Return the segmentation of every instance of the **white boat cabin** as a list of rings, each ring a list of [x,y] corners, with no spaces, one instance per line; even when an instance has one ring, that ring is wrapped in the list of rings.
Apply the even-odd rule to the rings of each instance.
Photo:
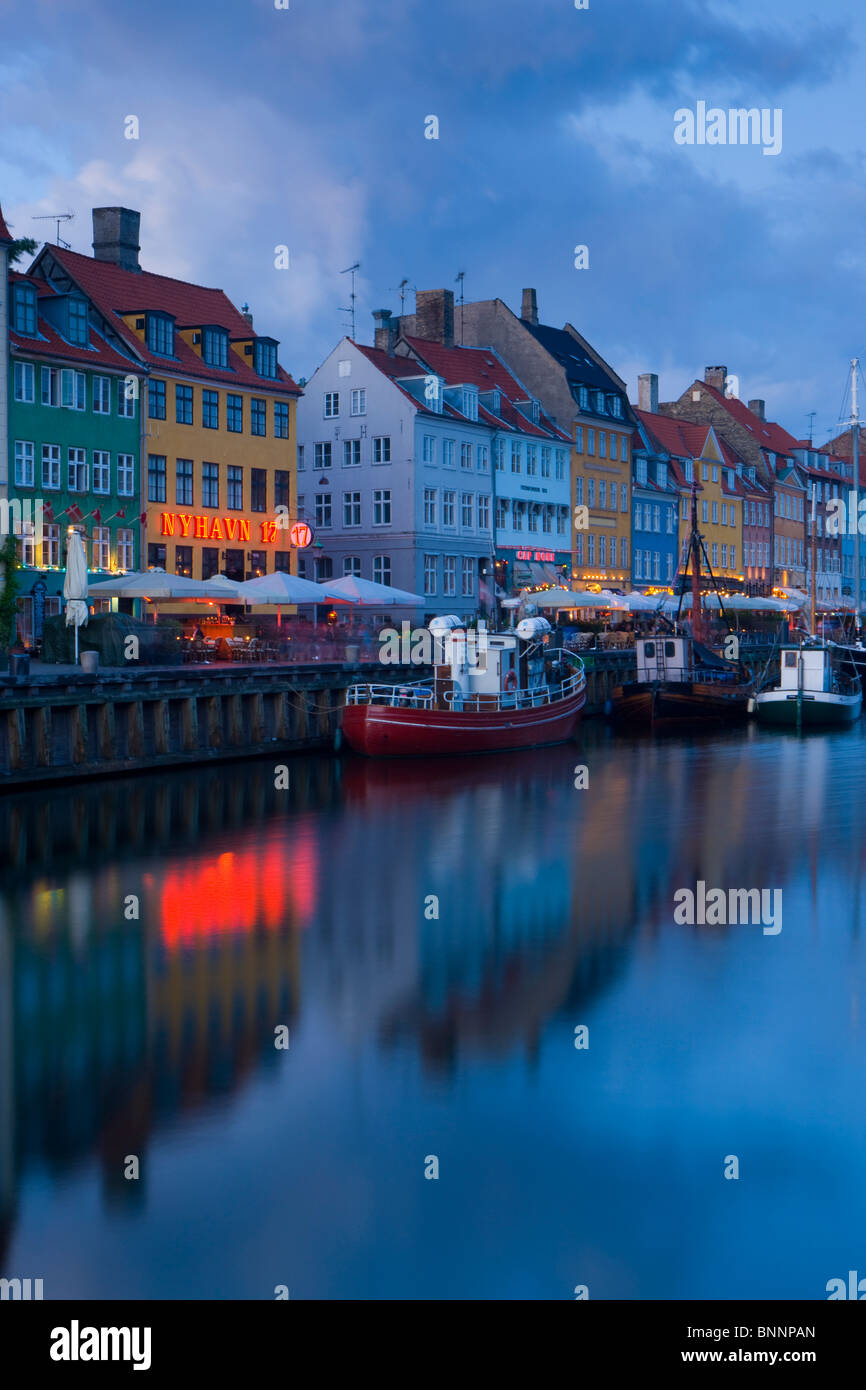
[[[448,681],[456,697],[492,696],[498,697],[511,691],[534,691],[545,687],[545,639],[552,631],[550,623],[544,618],[530,618],[522,620],[512,632],[491,633],[483,626],[473,630],[464,628],[457,617],[435,617],[428,626],[438,645],[434,664],[437,682]]]
[[[663,635],[636,639],[637,682],[641,683],[686,681],[690,679],[692,664],[691,639],[682,636],[661,634]]]
[[[794,692],[801,690],[820,692],[829,692],[836,689],[835,674],[832,667],[831,650],[825,647],[802,647],[786,646],[781,649],[781,672],[778,690]]]

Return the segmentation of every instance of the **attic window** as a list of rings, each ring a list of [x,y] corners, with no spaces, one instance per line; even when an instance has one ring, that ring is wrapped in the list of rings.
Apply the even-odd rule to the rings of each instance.
[[[588,388],[582,385],[579,389],[579,402],[580,408],[584,410],[588,408],[589,396]]]
[[[684,466],[685,479],[690,483],[694,481],[694,474],[693,461],[690,459],[686,459]]]
[[[534,423],[539,423],[540,419],[540,402],[534,398],[531,403],[531,418]]]
[[[33,286],[23,283],[15,283],[13,287],[12,300],[12,326],[18,332],[26,336],[36,336],[37,311],[36,306],[36,292]]]
[[[266,378],[273,379],[277,378],[277,344],[275,340],[260,338],[255,341],[254,368],[257,374]]]
[[[148,312],[146,319],[146,341],[148,349],[155,354],[166,356],[174,356],[174,317],[160,312]]]
[[[605,413],[605,402],[604,393],[601,391],[594,392],[595,408],[598,413]]]
[[[613,415],[617,418],[622,418],[622,403],[618,396],[613,397],[611,402]]]
[[[88,307],[86,301],[77,297],[70,297],[67,302],[67,338],[70,343],[81,346],[88,346],[89,338]]]
[[[477,389],[473,387],[463,387],[463,401],[462,412],[466,418],[473,421],[477,421],[478,417],[478,396]]]
[[[700,390],[694,390],[692,393],[691,398],[693,402],[699,402],[701,399],[701,394]]]
[[[208,365],[223,369],[228,367],[228,334],[226,330],[218,327],[206,327],[203,331],[202,358]]]

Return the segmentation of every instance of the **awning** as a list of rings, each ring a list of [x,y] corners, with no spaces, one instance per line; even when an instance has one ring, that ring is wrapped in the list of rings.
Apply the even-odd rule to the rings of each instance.
[[[526,567],[529,571],[531,584],[537,586],[548,585],[552,586],[557,585],[559,579],[553,566],[537,562],[527,562]]]

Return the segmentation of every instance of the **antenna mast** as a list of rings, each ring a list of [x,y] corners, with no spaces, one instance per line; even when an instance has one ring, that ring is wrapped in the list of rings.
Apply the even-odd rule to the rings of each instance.
[[[860,517],[860,472],[859,455],[860,433],[857,374],[859,367],[859,358],[851,358],[851,378],[852,400],[851,414],[853,467],[854,475],[855,516],[854,521],[854,569],[855,625],[858,636],[861,628],[861,581],[860,566],[861,562],[859,521]]]
[[[351,284],[350,307],[341,307],[340,312],[349,313],[351,317],[351,336],[354,341],[355,337],[355,306],[356,302],[355,283],[355,274],[360,268],[360,262],[356,262],[351,266],[339,273],[344,274],[351,274]]]
[[[460,345],[463,345],[464,328],[463,313],[463,307],[465,299],[464,285],[465,277],[465,271],[460,271],[457,276],[455,282],[460,286],[458,302],[460,306]]]
[[[54,221],[56,225],[56,245],[65,249],[71,249],[71,245],[60,237],[60,226],[61,222],[65,223],[74,220],[75,214],[69,212],[60,214],[34,215],[31,220],[45,220]]]

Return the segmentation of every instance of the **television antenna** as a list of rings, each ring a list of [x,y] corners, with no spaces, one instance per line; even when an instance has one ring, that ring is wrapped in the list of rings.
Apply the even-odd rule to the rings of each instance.
[[[813,410],[814,411],[807,412],[807,417],[810,421],[809,430],[809,440],[810,446],[813,442],[814,420],[817,412]]]
[[[341,306],[340,312],[347,313],[351,315],[351,336],[354,341],[355,337],[355,306],[356,302],[355,283],[355,274],[360,268],[360,262],[357,262],[339,273],[344,274],[351,274],[351,284],[350,307]]]
[[[71,245],[60,237],[60,226],[61,222],[69,222],[74,219],[75,214],[69,212],[61,214],[34,215],[31,220],[48,220],[56,222],[56,245],[65,249],[71,249]]]
[[[405,306],[406,292],[409,287],[410,283],[408,278],[404,277],[400,283],[396,290],[388,291],[392,293],[396,292],[400,294],[401,306],[401,318],[405,316]]]
[[[463,346],[463,308],[465,296],[464,290],[465,272],[461,270],[456,277],[455,283],[459,285],[459,303],[461,312],[460,317],[460,345]]]

